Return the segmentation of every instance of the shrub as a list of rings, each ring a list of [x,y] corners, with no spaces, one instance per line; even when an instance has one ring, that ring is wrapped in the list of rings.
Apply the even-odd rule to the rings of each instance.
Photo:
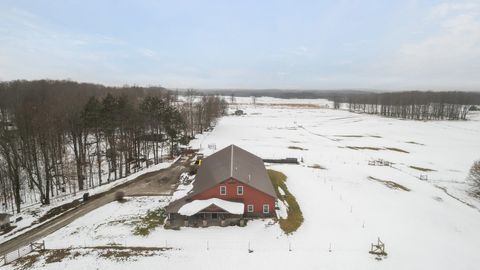
[[[480,160],[476,161],[475,161],[470,170],[468,178],[473,184],[474,188],[474,191],[477,196],[480,196]]]
[[[117,191],[115,194],[115,200],[119,202],[123,202],[125,201],[124,196],[125,198],[125,192],[123,191]]]

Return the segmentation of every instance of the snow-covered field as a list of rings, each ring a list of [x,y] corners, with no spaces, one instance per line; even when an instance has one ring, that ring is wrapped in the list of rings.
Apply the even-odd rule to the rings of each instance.
[[[468,195],[469,186],[465,179],[474,160],[480,159],[480,114],[472,115],[469,121],[438,121],[426,122],[392,119],[308,106],[277,105],[293,102],[260,97],[255,101],[263,105],[252,106],[250,98],[237,98],[238,107],[245,110],[246,116],[229,116],[221,119],[215,129],[192,142],[192,147],[198,147],[207,155],[215,151],[207,146],[216,144],[216,151],[233,143],[263,158],[296,157],[303,160],[302,165],[272,165],[268,167],[286,173],[288,188],[300,204],[305,220],[297,232],[287,236],[270,220],[257,220],[244,227],[183,228],[178,231],[159,228],[146,237],[134,236],[132,222],[148,211],[166,205],[170,197],[130,198],[124,203],[111,203],[89,214],[45,238],[47,248],[81,247],[114,244],[130,246],[166,246],[174,248],[154,256],[137,257],[119,261],[97,257],[93,254],[66,258],[61,262],[46,264],[40,262],[34,265],[38,269],[152,269],[225,269],[412,269],[477,269],[480,264],[480,202]],[[378,236],[385,244],[388,257],[380,261],[368,253],[371,243],[376,242]],[[373,166],[368,163],[380,159],[391,162],[392,166]],[[327,105],[324,100],[307,100],[305,104]],[[185,185],[178,193],[185,193]],[[318,165],[326,169],[311,168]],[[264,103],[277,104],[270,107]],[[392,181],[387,186],[383,181]],[[4,269],[14,268],[11,264]],[[248,252],[249,245],[253,252]]]

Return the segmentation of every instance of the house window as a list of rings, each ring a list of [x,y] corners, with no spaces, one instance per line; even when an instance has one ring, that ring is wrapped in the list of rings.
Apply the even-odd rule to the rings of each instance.
[[[269,209],[269,205],[268,204],[264,204],[263,207],[263,212],[264,214],[268,214],[270,212]]]
[[[247,205],[247,212],[251,212],[249,213],[254,212],[254,205]]]
[[[237,195],[243,195],[243,190],[244,192],[243,186],[237,186]]]
[[[220,186],[220,195],[226,195],[226,186]]]

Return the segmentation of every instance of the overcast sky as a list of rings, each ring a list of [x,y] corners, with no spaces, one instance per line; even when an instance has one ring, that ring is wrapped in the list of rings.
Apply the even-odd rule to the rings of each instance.
[[[277,0],[201,1],[110,1],[90,0],[74,1],[0,0],[0,80],[27,79],[67,79],[115,85],[131,84],[148,85],[160,85],[172,88],[226,88],[375,89],[398,90],[402,89],[463,90],[480,90],[480,1],[412,1],[406,0],[390,1],[281,1]]]

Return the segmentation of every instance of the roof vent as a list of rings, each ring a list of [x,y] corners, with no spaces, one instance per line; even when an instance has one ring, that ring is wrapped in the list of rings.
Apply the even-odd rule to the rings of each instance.
[[[252,181],[251,180],[251,174],[249,174],[248,177],[248,182]]]

